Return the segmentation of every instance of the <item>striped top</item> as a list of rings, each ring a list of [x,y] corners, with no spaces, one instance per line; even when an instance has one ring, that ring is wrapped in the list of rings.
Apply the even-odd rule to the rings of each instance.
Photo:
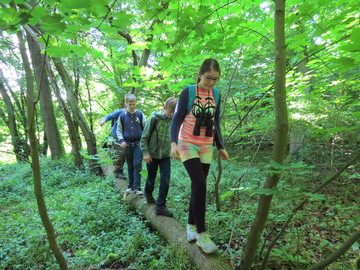
[[[182,128],[184,121],[188,114],[187,106],[189,93],[189,88],[186,86],[180,94],[178,101],[171,124],[170,129],[170,142],[178,143],[180,133],[180,129]],[[220,119],[221,97],[217,105],[216,103],[216,108],[214,120],[214,136],[213,140],[218,150],[224,148],[220,129]],[[197,141],[200,137],[196,135],[197,139],[192,135],[193,129],[189,128],[191,129],[186,131],[191,131],[189,139],[191,138]],[[213,91],[210,90],[210,95],[213,96]],[[184,138],[186,133],[184,128],[184,134]],[[211,137],[208,138],[212,141]],[[189,126],[190,124],[189,120],[188,122]],[[199,134],[204,134],[203,132]]]
[[[186,116],[183,121],[179,134],[179,140],[182,141],[202,145],[212,145],[214,142],[214,124],[212,127],[212,137],[205,136],[205,134],[207,127],[202,125],[200,128],[200,136],[193,135],[195,125],[196,121],[196,118],[193,113],[194,106]],[[215,107],[215,101],[214,96],[212,90],[205,90],[197,88],[196,95],[201,98],[195,98],[194,104],[198,102],[200,103],[199,105],[203,107],[210,104]],[[215,111],[214,109],[212,115],[213,115],[212,119],[214,122]]]

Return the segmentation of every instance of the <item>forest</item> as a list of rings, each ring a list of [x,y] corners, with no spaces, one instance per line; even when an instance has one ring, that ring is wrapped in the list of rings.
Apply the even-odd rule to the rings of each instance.
[[[269,1],[129,0],[125,2],[116,0],[1,0],[0,5],[0,206],[0,269],[18,269],[199,269],[203,270],[238,269],[265,269],[269,270],[310,269],[343,270],[360,269],[360,219],[359,215],[360,173],[360,0]],[[111,172],[113,159],[104,145],[109,142],[110,123],[100,126],[102,117],[124,107],[126,93],[131,93],[137,96],[137,107],[147,118],[155,111],[161,111],[168,97],[178,97],[185,86],[196,83],[200,64],[210,57],[220,62],[221,74],[216,86],[221,92],[221,131],[230,160],[221,160],[215,151],[207,181],[206,225],[219,250],[217,255],[205,255],[194,245],[172,239],[186,227],[190,181],[180,160],[171,159],[171,179],[167,205],[175,218],[159,217],[147,214],[147,206],[138,196],[133,200],[125,197],[119,181]],[[146,166],[143,162],[142,185],[147,177]],[[170,237],[166,236],[162,229],[169,230]]]

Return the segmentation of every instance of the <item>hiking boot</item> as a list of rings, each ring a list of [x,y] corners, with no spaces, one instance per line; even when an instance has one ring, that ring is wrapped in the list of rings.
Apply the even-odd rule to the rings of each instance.
[[[196,232],[196,226],[191,224],[187,224],[187,239],[189,242],[197,240],[196,239],[197,230]]]
[[[145,193],[145,197],[148,204],[154,204],[155,202],[155,200],[152,194],[149,194]]]
[[[156,215],[160,215],[169,217],[173,217],[173,212],[169,211],[166,207],[160,207],[162,208],[157,208],[155,209],[155,213]]]
[[[201,232],[203,233],[198,233],[196,237],[196,244],[206,253],[213,253],[217,251],[218,249],[217,245],[211,240],[209,236],[206,232]]]

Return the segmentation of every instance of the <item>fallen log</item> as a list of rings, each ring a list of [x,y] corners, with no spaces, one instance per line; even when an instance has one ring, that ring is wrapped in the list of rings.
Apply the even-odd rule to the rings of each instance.
[[[189,260],[198,270],[229,270],[234,268],[218,253],[210,254],[206,254],[193,242],[188,243],[186,236],[186,229],[174,218],[162,216],[157,216],[155,213],[154,204],[147,204],[144,196],[139,196],[132,193],[124,193],[123,199],[129,206],[137,211],[142,213],[149,222],[149,224],[153,229],[157,230],[172,247],[176,249],[176,252],[185,252],[189,258]],[[121,193],[126,190],[128,183],[124,180],[116,179],[115,186]],[[107,164],[102,166],[104,175],[108,175],[112,174],[113,169],[111,165]],[[104,264],[111,263],[110,261],[109,261]],[[116,260],[116,257],[112,258]]]

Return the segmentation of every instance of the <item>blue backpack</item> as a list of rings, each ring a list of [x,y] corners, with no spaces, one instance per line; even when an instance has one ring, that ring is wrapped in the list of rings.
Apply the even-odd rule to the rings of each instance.
[[[196,90],[195,85],[188,85],[189,91],[188,96],[187,113],[188,114],[192,108],[195,100],[196,94]],[[216,107],[218,103],[219,105],[220,96],[220,92],[218,88],[212,88],[214,97],[215,99],[215,105]]]

